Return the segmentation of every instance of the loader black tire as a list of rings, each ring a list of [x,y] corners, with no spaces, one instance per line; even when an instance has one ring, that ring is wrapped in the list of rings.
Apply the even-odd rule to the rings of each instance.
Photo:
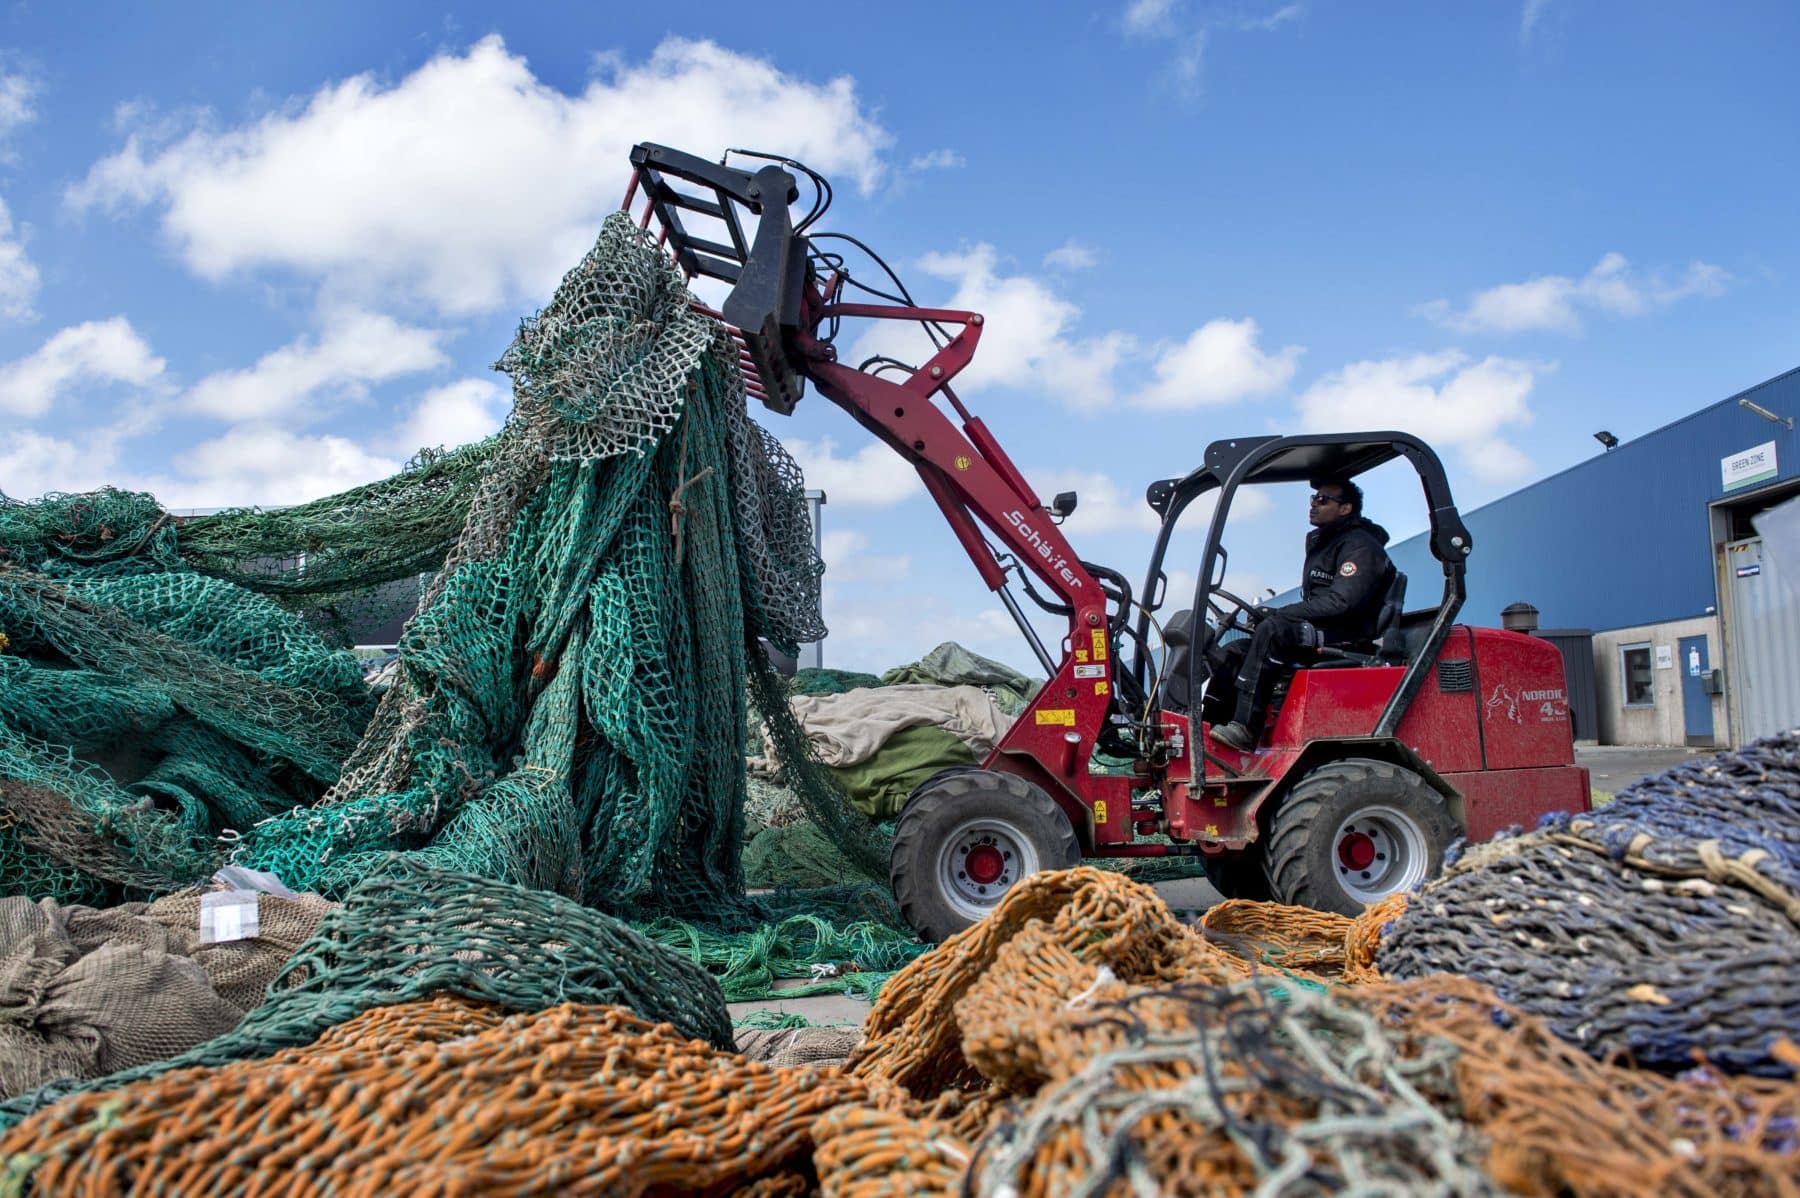
[[[937,943],[971,925],[998,904],[1008,889],[1033,872],[1074,867],[1081,862],[1081,846],[1065,813],[1040,787],[1014,775],[980,769],[958,768],[933,776],[916,789],[899,816],[890,857],[890,880],[903,917],[924,940]],[[965,869],[971,848],[1004,872],[990,881]]]
[[[1284,796],[1270,824],[1263,865],[1272,897],[1279,902],[1355,916],[1370,903],[1436,876],[1442,869],[1445,850],[1461,832],[1442,795],[1414,771],[1384,760],[1350,758],[1325,764],[1308,773]],[[1349,847],[1380,855],[1359,869]],[[1345,840],[1360,836],[1367,845],[1346,846]]]

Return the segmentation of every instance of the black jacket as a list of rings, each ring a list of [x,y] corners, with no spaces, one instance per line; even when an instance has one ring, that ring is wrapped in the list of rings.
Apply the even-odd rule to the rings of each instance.
[[[1390,538],[1386,530],[1359,515],[1311,530],[1307,537],[1307,555],[1303,569],[1302,601],[1279,609],[1281,614],[1308,621],[1324,633],[1328,644],[1346,644],[1370,641],[1394,570],[1384,547]]]

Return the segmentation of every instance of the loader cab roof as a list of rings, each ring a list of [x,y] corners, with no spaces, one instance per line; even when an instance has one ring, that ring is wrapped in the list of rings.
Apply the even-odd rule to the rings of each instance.
[[[1233,438],[1214,441],[1207,447],[1202,464],[1185,476],[1155,481],[1146,490],[1146,501],[1164,522],[1165,533],[1189,504],[1211,491],[1222,491],[1217,513],[1223,517],[1236,490],[1242,486],[1309,481],[1324,478],[1350,479],[1402,457],[1415,469],[1423,489],[1431,525],[1431,546],[1439,561],[1462,561],[1468,552],[1469,536],[1458,514],[1441,461],[1427,443],[1410,433],[1384,431]]]
[[[1167,499],[1159,504],[1159,496],[1171,497],[1179,491],[1198,495],[1223,485],[1242,461],[1254,458],[1238,485],[1311,481],[1321,477],[1353,478],[1402,456],[1402,450],[1393,439],[1404,434],[1336,434],[1325,437],[1249,437],[1215,441],[1207,447],[1202,465],[1183,477],[1153,482],[1146,496],[1151,506],[1161,512],[1167,509]]]

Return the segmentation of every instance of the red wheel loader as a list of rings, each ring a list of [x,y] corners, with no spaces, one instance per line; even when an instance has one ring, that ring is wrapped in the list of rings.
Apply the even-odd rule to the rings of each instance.
[[[890,875],[902,911],[921,936],[937,941],[982,918],[1021,877],[1093,857],[1200,856],[1221,892],[1349,913],[1435,875],[1451,842],[1589,806],[1588,772],[1576,765],[1562,659],[1555,645],[1525,635],[1457,624],[1472,547],[1438,456],[1416,436],[1390,431],[1215,440],[1190,474],[1151,483],[1145,498],[1162,525],[1139,591],[1119,571],[1080,557],[1058,527],[1079,499],[1068,492],[1045,504],[951,385],[975,356],[984,327],[980,313],[918,306],[888,265],[854,238],[811,230],[829,202],[829,184],[797,161],[731,150],[719,163],[648,142],[635,147],[625,208],[655,230],[685,275],[721,281],[730,291],[717,315],[737,341],[746,392],[777,413],[789,414],[810,385],[913,465],[975,569],[1012,615],[1049,679],[983,764],[933,776],[915,791],[899,818]],[[1405,575],[1390,576],[1376,635],[1367,645],[1325,651],[1277,686],[1260,743],[1241,752],[1211,738],[1200,700],[1208,693],[1208,648],[1253,626],[1257,609],[1224,589],[1227,521],[1240,488],[1328,477],[1349,479],[1398,458],[1418,473],[1443,586],[1435,606],[1407,612]],[[846,321],[918,321],[936,349],[923,363],[839,362],[838,345]],[[1168,591],[1164,555],[1184,512],[1213,495],[1195,593],[1184,607]],[[1067,625],[1054,651],[1041,642],[1011,585]],[[880,272],[874,282],[851,276],[850,252],[862,251]],[[810,209],[796,221],[800,175],[816,190]]]

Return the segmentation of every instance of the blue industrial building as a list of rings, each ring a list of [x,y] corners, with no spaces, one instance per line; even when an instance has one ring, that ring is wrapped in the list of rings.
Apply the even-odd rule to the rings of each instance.
[[[1463,515],[1474,542],[1465,621],[1497,626],[1504,608],[1519,601],[1534,606],[1543,629],[1591,631],[1596,720],[1585,721],[1602,743],[1733,745],[1800,724],[1800,563],[1765,553],[1759,518],[1800,494],[1800,368],[1743,391]],[[1411,576],[1414,596],[1430,593],[1439,572],[1422,535],[1390,548],[1397,565]]]

